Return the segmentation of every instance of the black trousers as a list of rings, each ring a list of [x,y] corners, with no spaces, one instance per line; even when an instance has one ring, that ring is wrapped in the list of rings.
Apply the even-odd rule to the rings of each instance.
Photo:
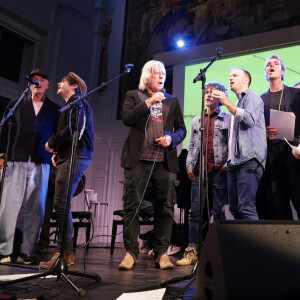
[[[277,140],[272,140],[268,142],[268,150],[266,167],[260,182],[259,185],[256,197],[257,209],[258,215],[260,219],[266,219],[289,220],[293,219],[291,206],[290,205],[290,200],[291,200],[300,219],[300,195],[299,191],[300,175],[300,160],[297,160],[292,154],[291,149],[286,142]]]
[[[54,208],[56,212],[58,218],[59,226],[59,230],[58,251],[60,250],[62,241],[62,234],[64,226],[65,218],[65,214],[67,201],[68,183],[69,172],[70,166],[70,160],[67,160],[57,166],[55,186],[54,204]],[[76,161],[75,162],[74,170],[71,193],[71,196],[73,196],[80,180],[80,176],[84,174],[90,166],[91,160],[89,159],[78,158],[78,165]],[[64,237],[64,250],[67,252],[71,252],[73,249],[72,241],[73,221],[71,211],[71,205],[68,214],[67,227],[67,231]]]
[[[176,180],[176,173],[169,172],[166,168],[164,163],[155,163],[151,177],[152,187],[155,196],[154,207],[154,233],[153,248],[156,262],[158,262],[161,256],[166,253],[170,242],[172,230],[174,211],[174,204],[176,201],[176,192],[175,188]],[[137,239],[139,232],[139,214],[137,210],[147,183],[154,162],[140,161],[134,168],[128,169],[124,169],[124,191],[123,195],[124,227],[123,237],[126,250],[131,254],[136,262],[138,261],[139,246]]]

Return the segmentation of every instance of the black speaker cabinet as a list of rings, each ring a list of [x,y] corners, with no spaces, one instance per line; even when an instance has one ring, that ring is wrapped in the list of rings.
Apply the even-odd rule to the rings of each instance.
[[[300,299],[300,222],[292,221],[217,221],[212,224],[204,242],[200,258],[195,280],[196,293],[197,299],[204,300],[244,300],[253,299],[258,300],[275,299]]]

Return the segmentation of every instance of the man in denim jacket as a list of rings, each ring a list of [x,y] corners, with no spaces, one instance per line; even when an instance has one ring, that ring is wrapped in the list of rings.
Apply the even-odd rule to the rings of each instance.
[[[235,68],[231,70],[229,78],[231,89],[237,95],[238,101],[236,105],[229,101],[225,94],[217,90],[213,91],[212,95],[220,100],[223,105],[227,107],[230,112],[233,116],[232,124],[230,132],[228,165],[227,172],[228,193],[229,208],[235,219],[245,219],[258,220],[255,198],[257,188],[265,166],[267,152],[266,135],[266,131],[264,115],[264,105],[260,96],[254,92],[248,89],[251,82],[251,74],[242,68]]]
[[[204,192],[203,202],[212,202],[212,213],[215,219],[225,219],[225,206],[227,198],[227,192],[226,169],[225,164],[228,157],[228,143],[231,114],[223,112],[220,108],[221,103],[216,98],[212,98],[211,94],[214,89],[220,90],[227,95],[227,90],[224,86],[217,82],[207,82],[205,89],[205,103],[207,108],[205,111],[204,150],[203,156],[204,158],[204,168],[205,172],[204,185],[208,193]],[[188,154],[186,162],[186,168],[189,179],[192,181],[191,196],[191,209],[189,229],[189,244],[185,251],[183,258],[175,263],[178,265],[187,265],[194,264],[197,260],[197,254],[199,230],[199,162],[200,143],[201,133],[200,129],[201,123],[201,115],[198,115],[192,120],[191,137]],[[204,219],[209,222],[210,217],[204,212]],[[210,201],[206,198],[207,194]]]

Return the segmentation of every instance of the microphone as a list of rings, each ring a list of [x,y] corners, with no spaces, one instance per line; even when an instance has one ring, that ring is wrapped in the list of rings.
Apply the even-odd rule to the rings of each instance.
[[[130,64],[126,64],[125,67],[125,71],[126,73],[130,73],[132,67],[133,69],[134,65],[135,64],[128,63]]]
[[[25,75],[22,77],[30,83],[34,85],[36,85],[37,88],[40,88],[41,86],[39,82],[31,78],[30,76]]]
[[[134,67],[134,64],[127,64],[126,63],[125,68],[130,68]]]
[[[221,47],[217,48],[216,49],[217,53],[217,57],[220,58],[223,53],[223,48]]]
[[[155,103],[151,105],[151,108],[157,108],[159,104],[159,102],[155,102]],[[162,88],[159,92],[163,93],[164,95],[166,91],[166,89],[165,88]]]

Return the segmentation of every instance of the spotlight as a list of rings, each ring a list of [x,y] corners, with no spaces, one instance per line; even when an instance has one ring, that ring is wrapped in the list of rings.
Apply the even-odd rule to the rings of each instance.
[[[178,39],[176,42],[176,44],[178,48],[182,48],[185,47],[185,41],[182,39]]]

